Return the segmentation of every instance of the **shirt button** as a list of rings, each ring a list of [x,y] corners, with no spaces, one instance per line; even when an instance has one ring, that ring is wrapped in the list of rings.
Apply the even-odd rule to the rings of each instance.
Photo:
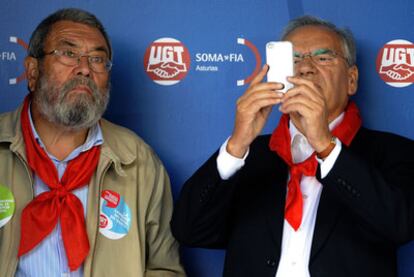
[[[275,267],[276,265],[276,261],[272,259],[268,259],[266,262],[267,266],[271,267]]]
[[[303,199],[307,199],[308,197],[308,195],[304,194],[303,194]]]
[[[296,266],[296,262],[294,260],[291,264],[292,266]]]

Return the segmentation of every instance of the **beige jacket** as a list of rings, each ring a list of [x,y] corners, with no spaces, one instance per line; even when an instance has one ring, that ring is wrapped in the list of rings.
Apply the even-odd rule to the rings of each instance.
[[[179,262],[178,245],[170,233],[169,223],[172,211],[172,201],[169,178],[162,164],[150,147],[132,132],[122,127],[113,124],[105,120],[101,120],[101,124],[104,140],[98,167],[89,184],[86,223],[90,246],[90,252],[84,264],[84,276],[186,276]],[[18,110],[0,115],[0,184],[9,188],[15,197],[16,208],[12,219],[0,229],[0,276],[14,276],[18,262],[17,255],[20,236],[20,218],[22,210],[33,197],[33,178],[26,162],[25,148],[20,125],[21,106]],[[100,198],[102,190],[112,190],[123,196],[131,211],[131,226],[127,235],[120,239],[116,240],[109,239],[99,232]]]

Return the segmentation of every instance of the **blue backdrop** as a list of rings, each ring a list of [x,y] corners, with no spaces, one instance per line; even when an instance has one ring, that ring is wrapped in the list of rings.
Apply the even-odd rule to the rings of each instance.
[[[255,1],[237,0],[217,1],[183,0],[133,1],[88,0],[30,1],[2,1],[0,21],[0,112],[12,110],[20,104],[26,94],[26,82],[21,77],[24,71],[23,62],[26,52],[24,47],[36,25],[47,15],[62,7],[78,7],[88,10],[97,15],[106,27],[111,38],[114,50],[111,103],[105,117],[114,122],[128,127],[136,132],[153,147],[163,161],[171,177],[174,196],[178,194],[182,184],[219,146],[232,131],[236,99],[244,92],[252,74],[264,62],[264,46],[267,41],[275,40],[289,19],[304,14],[312,14],[331,21],[340,26],[347,26],[354,32],[357,42],[360,74],[359,89],[355,100],[361,108],[365,127],[389,131],[414,139],[414,131],[411,124],[414,117],[414,75],[414,53],[406,49],[413,49],[414,35],[414,0],[342,1],[316,0],[265,0]],[[189,276],[221,276],[224,252],[216,250],[183,249],[184,260]],[[414,243],[400,249],[399,268],[401,277],[414,276]],[[393,58],[394,63],[405,64],[405,71],[395,69],[394,79],[400,76],[400,81],[388,80],[388,85],[383,79],[386,74],[382,57]],[[276,124],[280,114],[274,111],[263,132],[271,132]],[[170,61],[169,75],[179,74],[168,79],[161,72],[160,61]],[[410,71],[412,76],[401,81]],[[397,53],[398,46],[404,50]],[[167,86],[172,79],[175,84]],[[402,41],[387,44],[396,40]]]

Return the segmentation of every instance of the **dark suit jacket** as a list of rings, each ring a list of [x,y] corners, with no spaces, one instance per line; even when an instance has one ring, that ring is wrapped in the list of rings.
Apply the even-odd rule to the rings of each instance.
[[[311,277],[335,277],[346,276],[377,277],[381,276],[388,277],[397,275],[397,247],[413,238],[413,204],[414,146],[412,141],[392,134],[373,131],[361,128],[349,147],[342,145],[342,150],[334,166],[324,180],[317,176],[323,187],[317,214],[309,264]],[[268,145],[270,136],[259,136],[252,144],[244,167],[228,180],[223,182],[218,173],[215,154],[186,182],[177,201],[171,225],[174,236],[184,245],[192,247],[223,248],[227,250],[223,276],[275,276],[280,257],[288,168],[276,154],[270,151]]]

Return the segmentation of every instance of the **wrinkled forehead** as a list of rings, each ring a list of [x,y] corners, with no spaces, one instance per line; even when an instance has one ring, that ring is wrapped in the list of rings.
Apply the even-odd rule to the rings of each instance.
[[[294,51],[303,53],[308,52],[312,52],[318,49],[330,49],[343,54],[343,50],[342,43],[340,36],[333,31],[326,27],[322,26],[304,26],[296,29],[290,33],[284,39],[292,42]]]
[[[92,51],[96,50],[101,51],[105,51],[109,56],[109,48],[103,35],[97,28],[85,24],[68,21],[59,21],[52,25],[52,27],[46,39],[45,44],[45,48],[49,48],[48,50],[53,50],[51,48],[66,46],[71,47],[78,48],[83,51]]]

